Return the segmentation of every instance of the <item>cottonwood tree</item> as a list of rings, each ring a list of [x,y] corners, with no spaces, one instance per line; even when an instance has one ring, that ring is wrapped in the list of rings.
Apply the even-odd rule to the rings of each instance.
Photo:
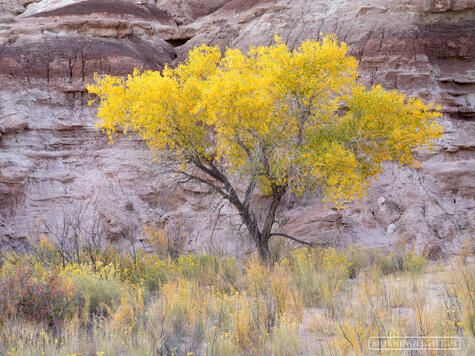
[[[318,41],[308,40],[292,52],[280,38],[276,36],[274,45],[252,48],[246,54],[236,49],[227,49],[223,55],[218,47],[202,46],[191,51],[186,62],[174,68],[167,67],[161,72],[136,70],[126,78],[96,75],[95,84],[88,86],[89,92],[97,94],[100,100],[97,126],[110,136],[111,143],[118,133],[133,131],[139,134],[162,162],[175,163],[174,173],[180,178],[205,184],[220,195],[236,208],[251,237],[255,241],[261,260],[269,260],[269,241],[272,236],[281,235],[295,241],[299,239],[276,231],[276,212],[285,193],[322,192],[326,200],[342,207],[349,202],[365,195],[370,179],[382,170],[382,161],[398,161],[400,165],[417,165],[412,150],[423,145],[430,147],[433,140],[441,137],[442,130],[436,119],[441,115],[433,104],[425,105],[420,99],[407,98],[396,91],[384,91],[380,85],[367,90],[358,81],[357,60],[347,55],[348,49],[346,43],[339,43],[334,35],[329,35]],[[256,191],[268,196],[268,205],[262,219],[258,219],[252,197]]]

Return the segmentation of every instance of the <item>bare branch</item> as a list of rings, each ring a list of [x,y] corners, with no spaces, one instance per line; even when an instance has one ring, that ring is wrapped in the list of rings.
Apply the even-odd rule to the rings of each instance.
[[[171,172],[178,174],[180,174],[186,177],[187,179],[182,180],[178,182],[178,184],[182,184],[187,183],[191,181],[196,181],[207,185],[217,192],[225,198],[229,200],[232,198],[222,189],[223,188],[217,185],[212,183],[212,182],[195,175],[190,174],[183,171],[178,170],[174,170]]]
[[[289,235],[284,233],[271,233],[270,236],[280,236],[291,240],[298,243],[312,247],[319,247],[317,246],[324,247],[330,245],[327,243],[314,242],[312,243],[304,241]]]
[[[346,335],[342,327],[340,322],[338,322],[339,327],[344,337],[355,350],[355,347],[351,341]]]

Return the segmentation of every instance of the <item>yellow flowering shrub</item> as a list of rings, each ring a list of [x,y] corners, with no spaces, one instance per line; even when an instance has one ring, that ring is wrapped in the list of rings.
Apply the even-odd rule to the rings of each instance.
[[[179,355],[369,355],[368,338],[372,336],[463,336],[462,349],[454,353],[466,356],[473,355],[475,350],[474,325],[474,269],[472,256],[464,255],[450,266],[431,264],[423,275],[416,273],[424,262],[420,256],[409,253],[401,255],[407,273],[381,274],[381,252],[324,250],[301,248],[291,250],[274,266],[262,263],[254,256],[238,261],[231,257],[200,255],[185,255],[175,260],[165,259],[139,251],[132,255],[118,251],[109,262],[70,263],[64,266],[59,259],[56,266],[41,263],[32,255],[6,254],[0,267],[0,355],[152,355],[156,354]],[[354,281],[348,283],[351,261],[359,265]],[[148,289],[152,280],[156,280],[156,289]],[[442,350],[430,354],[443,355],[448,353]]]
[[[78,306],[81,312],[85,312],[91,314],[106,314],[109,308],[114,306],[120,302],[122,295],[128,293],[128,289],[126,285],[117,278],[117,271],[114,265],[100,266],[96,271],[92,265],[82,264],[70,264],[63,268],[59,268],[58,272],[61,277],[70,281],[71,285],[77,290]]]

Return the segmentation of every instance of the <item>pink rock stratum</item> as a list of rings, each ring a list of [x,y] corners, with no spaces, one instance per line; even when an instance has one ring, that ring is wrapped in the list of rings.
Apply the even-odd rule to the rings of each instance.
[[[433,153],[421,152],[422,169],[398,169],[390,164],[372,186],[368,200],[355,202],[345,211],[325,210],[318,197],[286,198],[279,215],[288,233],[310,241],[330,241],[336,245],[360,244],[392,247],[399,241],[413,244],[418,251],[454,253],[466,239],[475,237],[475,0],[297,0],[293,1],[263,0],[146,0],[140,1],[0,0],[0,243],[3,248],[23,248],[25,237],[33,231],[38,217],[47,222],[51,230],[58,229],[64,218],[80,215],[86,225],[99,217],[110,239],[119,241],[128,236],[141,237],[143,224],[161,224],[183,237],[187,250],[220,249],[240,254],[249,250],[244,231],[238,228],[236,213],[227,205],[215,207],[216,202],[201,196],[204,188],[197,185],[174,187],[151,162],[144,143],[132,137],[121,138],[115,145],[108,145],[105,137],[94,128],[95,109],[87,106],[89,96],[84,88],[95,72],[124,76],[135,68],[160,70],[165,63],[175,64],[185,58],[189,49],[202,44],[236,47],[245,50],[251,45],[269,45],[275,33],[280,34],[294,48],[307,38],[318,39],[321,33],[335,33],[351,46],[351,52],[360,62],[361,78],[366,85],[378,84],[443,105],[446,136]],[[265,197],[255,196],[256,202],[265,201]]]

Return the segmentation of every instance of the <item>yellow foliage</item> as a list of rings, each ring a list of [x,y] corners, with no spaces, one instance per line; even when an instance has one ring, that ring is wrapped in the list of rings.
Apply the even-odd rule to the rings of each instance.
[[[424,146],[430,147],[432,141],[441,137],[443,128],[434,120],[441,116],[439,107],[424,104],[420,99],[407,98],[396,91],[385,91],[379,85],[367,90],[358,83],[357,60],[347,55],[348,47],[332,34],[319,41],[307,40],[297,50],[292,50],[277,36],[273,45],[253,48],[246,54],[236,49],[227,49],[223,56],[217,47],[202,46],[190,51],[188,60],[174,69],[167,67],[161,72],[146,71],[141,73],[137,70],[125,79],[111,76],[95,77],[95,83],[87,87],[90,92],[98,95],[100,102],[98,127],[109,135],[111,142],[118,131],[136,131],[159,157],[164,154],[180,163],[183,171],[189,163],[204,162],[224,162],[232,173],[241,177],[255,179],[262,193],[268,193],[277,186],[296,193],[321,187],[328,200],[340,206],[345,202],[364,196],[368,185],[368,178],[380,172],[382,161],[396,160],[403,164],[416,165],[412,149]]]

